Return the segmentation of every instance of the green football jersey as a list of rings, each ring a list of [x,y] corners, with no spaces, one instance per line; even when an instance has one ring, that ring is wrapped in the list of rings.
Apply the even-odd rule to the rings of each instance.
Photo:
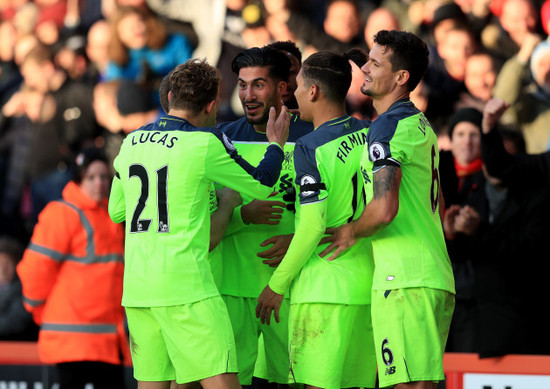
[[[297,210],[296,231],[294,238],[285,257],[273,275],[269,284],[272,290],[280,294],[286,293],[290,285],[291,303],[315,303],[366,304],[370,303],[370,292],[372,283],[373,267],[372,248],[369,238],[358,239],[358,242],[334,261],[328,261],[318,255],[327,245],[318,245],[327,227],[336,227],[354,220],[360,216],[365,206],[362,175],[360,171],[360,160],[370,122],[362,121],[346,115],[329,121],[318,127],[314,132],[299,139],[294,150],[294,159],[296,174],[296,184],[299,195],[299,206]]]
[[[269,146],[260,167],[255,168],[242,159],[228,138],[218,130],[195,128],[188,121],[172,116],[163,116],[156,121],[127,135],[119,153],[114,162],[116,172],[109,201],[109,212],[114,222],[126,221],[125,268],[122,305],[138,307],[165,306],[188,303],[219,295],[208,262],[208,254],[210,231],[210,204],[209,193],[214,181],[243,193],[260,198],[267,198],[279,175],[284,153],[278,145]]]
[[[223,270],[222,251],[219,243],[213,250],[209,252],[208,258],[210,265],[211,271],[216,285],[219,291],[221,287]],[[219,202],[216,195],[214,183],[213,183],[209,192],[209,211],[210,215],[217,211]]]
[[[289,128],[289,137],[285,145],[284,158],[279,179],[272,190],[277,193],[267,200],[287,202],[287,208],[283,209],[282,217],[278,225],[254,224],[245,225],[241,219],[240,207],[236,209],[227,231],[221,243],[223,258],[223,272],[221,294],[242,297],[257,298],[269,280],[274,270],[262,262],[263,258],[258,257],[257,253],[270,248],[259,246],[263,241],[277,235],[285,235],[294,233],[295,224],[294,201],[294,196],[287,196],[287,190],[293,187],[294,177],[293,150],[296,140],[314,130],[312,124],[304,122],[293,116]],[[260,163],[268,143],[266,135],[255,131],[253,126],[244,117],[233,122],[221,123],[217,127],[232,140],[239,154],[252,164]],[[255,199],[241,192],[244,205]]]
[[[385,228],[372,236],[375,265],[373,288],[383,290],[413,287],[425,287],[444,290],[454,293],[454,280],[450,260],[446,248],[439,211],[439,155],[436,135],[427,119],[407,98],[396,102],[373,122],[368,132],[368,147],[364,148],[361,164],[366,184],[367,202],[372,198],[372,174],[386,165],[398,165],[402,172],[399,194],[399,210],[393,221]]]

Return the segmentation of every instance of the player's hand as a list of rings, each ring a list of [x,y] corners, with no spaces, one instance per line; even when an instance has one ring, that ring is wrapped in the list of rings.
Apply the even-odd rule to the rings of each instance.
[[[273,244],[270,248],[264,251],[257,253],[257,256],[263,258],[267,258],[261,262],[268,265],[271,267],[277,267],[285,256],[291,241],[294,234],[290,234],[286,235],[280,235],[274,236],[264,241],[259,246],[264,247]]]
[[[482,128],[483,134],[489,134],[510,104],[501,99],[495,98],[491,98],[486,104],[483,110]]]
[[[272,311],[276,322],[279,323],[279,312],[281,304],[283,299],[283,295],[278,294],[273,291],[269,286],[266,286],[257,299],[258,303],[256,309],[256,317],[260,319],[261,323],[270,324],[271,315]]]
[[[241,216],[243,221],[247,224],[257,224],[278,225],[283,213],[286,207],[286,203],[280,201],[262,200],[254,200],[249,203],[241,207]],[[277,192],[273,192],[270,197],[278,193]]]
[[[289,132],[290,118],[287,107],[283,105],[280,113],[278,117],[276,117],[276,109],[273,107],[270,108],[269,113],[269,118],[267,123],[266,132],[266,136],[270,142],[274,142],[278,143],[283,148],[287,140]]]
[[[336,228],[330,228],[326,229],[326,233],[330,236],[326,236],[321,239],[320,244],[330,243],[319,255],[320,257],[324,257],[334,251],[334,253],[326,260],[331,261],[337,258],[341,253],[345,251],[353,245],[356,241],[352,224],[348,223]]]

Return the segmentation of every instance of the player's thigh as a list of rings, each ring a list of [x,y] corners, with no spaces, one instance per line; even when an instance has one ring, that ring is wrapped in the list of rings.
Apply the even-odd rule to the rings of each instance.
[[[258,351],[258,339],[260,332],[260,322],[255,316],[256,299],[251,298],[221,295],[227,307],[233,328],[236,347],[238,367],[239,371],[238,378],[242,385],[249,385],[251,384]]]
[[[442,360],[454,306],[454,296],[447,291],[425,288],[406,288],[386,291],[373,290],[372,297],[372,312],[374,339],[378,366],[380,385],[382,387],[403,383],[421,381],[432,381],[436,382],[444,379]]]
[[[291,370],[291,376],[295,382],[326,388],[355,387],[374,387],[376,372],[376,365],[373,347],[372,333],[370,329],[370,305],[314,304],[292,304],[290,308],[289,321],[289,338]]]
[[[129,331],[129,340],[132,359],[134,376],[137,381],[143,382],[170,381],[176,378],[175,372],[164,339],[161,326],[157,321],[154,314],[150,308],[142,308],[126,307],[126,313]],[[144,383],[141,387],[148,385]]]
[[[189,304],[167,307],[154,308],[157,319],[161,325],[168,352],[176,373],[176,383],[184,383],[196,381],[226,373],[237,373],[237,363],[235,345],[232,328],[225,305],[221,297],[217,296]]]

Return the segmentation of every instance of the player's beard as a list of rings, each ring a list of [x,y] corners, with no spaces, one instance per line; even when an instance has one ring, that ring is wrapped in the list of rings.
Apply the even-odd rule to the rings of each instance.
[[[372,93],[366,86],[362,85],[360,89],[363,94],[367,96],[371,96],[372,98]]]
[[[262,103],[263,112],[258,116],[253,117],[249,116],[246,109],[245,104],[243,104],[243,108],[245,108],[245,113],[246,119],[250,124],[257,125],[266,125],[268,121],[269,117],[269,111],[272,106],[276,107],[279,105],[276,103],[278,98],[280,99],[280,96],[272,96],[270,99]],[[254,102],[249,102],[252,103]]]

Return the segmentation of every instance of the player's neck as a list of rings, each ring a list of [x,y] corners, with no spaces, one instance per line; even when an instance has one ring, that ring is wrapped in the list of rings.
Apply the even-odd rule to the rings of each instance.
[[[409,97],[410,93],[408,90],[402,89],[397,89],[389,94],[382,96],[377,97],[373,97],[373,105],[375,109],[378,116],[382,114],[388,110],[392,104],[399,100]]]
[[[196,127],[202,127],[207,126],[206,119],[203,115],[199,114],[195,114],[188,110],[176,109],[171,108],[168,113],[169,115],[181,118],[187,120],[191,124]]]
[[[344,102],[337,104],[329,102],[319,103],[315,108],[313,115],[313,122],[314,128],[317,128],[324,123],[333,119],[343,116],[347,114]]]
[[[266,133],[267,123],[262,123],[264,124],[253,124],[253,127],[256,132],[264,134]]]

